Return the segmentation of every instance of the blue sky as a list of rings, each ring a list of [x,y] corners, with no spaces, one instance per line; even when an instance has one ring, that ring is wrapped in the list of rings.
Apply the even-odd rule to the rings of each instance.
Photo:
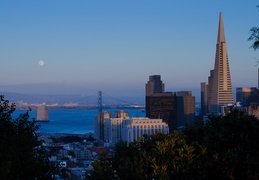
[[[160,74],[165,85],[167,91],[186,90],[193,90],[195,95],[199,95],[200,82],[207,81],[210,71],[214,65],[219,13],[222,11],[228,51],[232,83],[233,88],[238,87],[251,87],[257,86],[257,70],[256,63],[259,59],[259,52],[249,48],[252,43],[247,41],[249,34],[249,29],[254,26],[259,26],[259,14],[257,6],[259,2],[255,0],[246,1],[242,0],[233,1],[215,0],[211,1],[205,0],[188,0],[182,1],[166,0],[162,1],[142,0],[42,0],[26,0],[20,1],[0,0],[0,20],[1,24],[0,37],[0,59],[1,63],[0,80],[0,91],[6,91],[36,93],[46,93],[91,94],[100,90],[115,95],[132,95],[140,96],[144,95],[144,88],[149,75]],[[41,60],[45,61],[44,67],[37,64]]]

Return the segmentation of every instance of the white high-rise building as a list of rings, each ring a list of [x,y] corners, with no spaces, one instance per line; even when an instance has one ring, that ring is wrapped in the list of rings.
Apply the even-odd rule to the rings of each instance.
[[[110,112],[100,112],[99,111],[98,116],[95,117],[94,124],[94,137],[96,140],[100,140],[103,141],[104,139],[104,120],[107,119],[111,118],[112,117],[112,113]]]

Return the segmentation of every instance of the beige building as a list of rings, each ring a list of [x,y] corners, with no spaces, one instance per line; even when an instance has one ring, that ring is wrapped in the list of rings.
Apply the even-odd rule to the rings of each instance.
[[[176,91],[177,103],[177,126],[178,128],[184,126],[188,125],[187,124],[191,125],[195,123],[195,111],[196,113],[195,104],[195,96],[192,96],[192,91],[178,91],[177,93]]]
[[[140,137],[144,134],[150,135],[155,133],[159,131],[160,132],[169,133],[169,128],[167,124],[160,119],[139,118],[122,117],[120,118],[113,118],[105,119],[105,141],[116,144],[117,142],[122,141],[132,142]]]
[[[104,139],[104,119],[107,119],[112,117],[112,113],[110,112],[100,112],[99,111],[98,116],[95,117],[94,124],[94,137],[96,140],[100,140],[103,141]]]
[[[161,80],[161,76],[159,75],[151,75],[153,76],[149,76],[149,80],[146,85],[146,96],[150,96],[150,95],[158,93],[163,93],[165,88],[164,85],[164,84]]]
[[[209,113],[213,113],[217,115],[221,114],[222,106],[226,106],[234,103],[233,98],[232,88],[228,58],[227,48],[225,36],[224,32],[224,28],[222,16],[222,13],[220,13],[219,22],[218,33],[218,37],[216,47],[216,52],[214,68],[210,73],[210,77],[208,79],[208,87],[207,98],[208,112]]]
[[[154,134],[158,132],[161,132],[166,134],[169,133],[169,129],[168,124],[167,124],[160,119],[139,118],[138,118],[132,118],[123,122],[123,127],[122,139],[123,141],[132,142],[136,140],[144,134],[150,135]]]
[[[208,82],[202,82],[201,85],[200,89],[201,87],[201,111],[200,113],[202,116],[207,114],[208,110],[208,87],[209,89],[208,84]]]

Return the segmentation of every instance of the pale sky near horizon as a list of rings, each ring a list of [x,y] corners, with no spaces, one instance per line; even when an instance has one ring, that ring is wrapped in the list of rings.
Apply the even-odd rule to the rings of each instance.
[[[0,59],[1,63],[0,80],[0,91],[12,91],[24,93],[65,93],[76,94],[81,93],[88,94],[98,90],[107,91],[116,95],[144,95],[144,89],[149,75],[160,74],[167,91],[200,89],[200,82],[205,82],[214,66],[219,15],[222,11],[225,30],[229,60],[232,83],[233,88],[238,87],[257,87],[257,72],[258,66],[255,66],[259,60],[259,52],[249,48],[252,43],[248,41],[250,27],[259,26],[259,14],[257,6],[259,2],[255,0],[246,1],[242,0],[233,1],[217,0],[212,1],[204,0],[187,0],[183,1],[165,0],[158,1],[150,0],[50,0],[0,0],[0,21],[1,25],[0,36]],[[44,60],[44,66],[39,65],[40,60]],[[33,84],[39,85],[37,90]]]

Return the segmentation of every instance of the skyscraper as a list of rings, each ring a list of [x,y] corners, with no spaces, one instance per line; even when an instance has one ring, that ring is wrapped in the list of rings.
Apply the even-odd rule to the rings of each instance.
[[[209,113],[213,113],[217,115],[221,113],[221,107],[226,105],[229,104],[233,104],[233,97],[231,81],[228,59],[226,40],[225,38],[223,21],[222,17],[222,13],[220,13],[219,20],[218,35],[216,47],[216,52],[214,68],[215,69],[211,70],[210,76],[208,82],[208,99],[207,97],[208,103],[208,111]]]
[[[192,92],[190,91],[178,91],[180,92],[176,92],[176,98],[177,106],[176,104],[177,114],[177,127],[184,126],[185,126],[188,124],[194,124],[195,122],[195,96],[192,96]]]
[[[146,96],[146,115],[148,118],[155,119],[161,119],[168,124],[170,132],[173,132],[173,130],[177,129],[177,123],[176,104],[176,96],[174,92],[170,92],[166,93],[156,93],[149,95],[151,96]]]
[[[112,117],[112,113],[110,112],[98,112],[98,116],[95,117],[94,126],[94,133],[95,139],[103,141],[104,139],[104,132],[105,134],[104,123],[105,119],[111,118]]]
[[[208,103],[207,105],[208,101],[208,82],[202,82],[200,88],[201,86],[201,110],[200,115],[203,116],[207,114],[208,108]]]
[[[161,76],[159,75],[151,75],[153,76],[149,76],[149,80],[146,85],[146,96],[150,96],[152,94],[159,93],[163,93],[164,91],[164,84],[161,80]]]
[[[236,102],[240,102],[243,105],[247,105],[246,103],[248,98],[252,95],[252,93],[256,91],[258,89],[255,87],[239,87],[237,88],[236,89]]]
[[[160,118],[169,125],[170,132],[171,131],[177,128],[176,115],[176,97],[174,93],[164,93],[164,84],[161,80],[161,76],[159,75],[151,75],[153,76],[149,76],[149,80],[146,85],[146,116],[152,119],[160,119]]]

